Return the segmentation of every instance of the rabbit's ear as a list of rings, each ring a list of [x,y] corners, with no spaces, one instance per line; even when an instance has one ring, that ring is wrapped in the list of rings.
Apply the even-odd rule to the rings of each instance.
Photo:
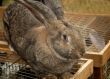
[[[26,4],[25,0],[14,0],[24,6],[28,9],[29,9],[31,13],[35,16],[35,18],[39,20],[41,23],[46,24],[46,21],[43,15],[37,10],[27,3]]]
[[[89,34],[90,38],[92,42],[98,50],[99,51],[100,51],[104,48],[105,44],[105,42],[104,38],[100,35],[94,30],[92,29]]]
[[[48,31],[49,33],[50,31],[50,35],[51,33],[53,37],[55,35],[56,35],[57,31],[63,24],[61,21],[58,21],[56,16],[52,10],[48,7],[42,3],[38,1],[28,0],[24,0],[25,2],[34,8],[34,9],[38,11],[44,16],[45,19],[44,22],[45,20],[44,24],[46,27]],[[37,15],[37,14],[36,13],[36,15]],[[54,34],[54,35],[53,35],[53,34]]]
[[[61,0],[43,0],[44,2],[43,3],[49,7],[50,9],[51,7],[51,9],[55,14],[56,15],[58,20],[60,20],[64,19],[64,12],[62,6]]]
[[[45,5],[42,3],[38,1],[28,0],[24,0],[24,1],[33,7],[41,13],[46,19],[46,20],[50,22],[50,21],[57,20],[57,18],[53,11]]]
[[[43,25],[46,26],[47,30],[52,37],[56,35],[57,34],[57,30],[58,30],[61,25],[62,27],[62,23],[59,23],[62,21],[58,21],[57,18],[51,9],[46,6],[42,3],[38,1],[28,0],[15,0],[18,2],[28,8],[37,19],[41,22],[42,22]]]
[[[51,28],[51,30],[54,26],[52,25],[55,24],[57,20],[57,18],[53,12],[52,10],[42,3],[38,1],[30,0],[15,0],[20,3],[29,9],[36,18],[41,22],[43,22],[41,23],[45,25],[47,29]]]

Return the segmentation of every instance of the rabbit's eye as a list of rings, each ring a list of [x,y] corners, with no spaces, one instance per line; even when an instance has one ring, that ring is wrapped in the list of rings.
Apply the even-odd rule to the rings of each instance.
[[[67,37],[66,34],[65,36],[64,34],[63,37],[66,41]]]
[[[68,39],[67,35],[63,35],[63,39],[66,41],[68,41]]]

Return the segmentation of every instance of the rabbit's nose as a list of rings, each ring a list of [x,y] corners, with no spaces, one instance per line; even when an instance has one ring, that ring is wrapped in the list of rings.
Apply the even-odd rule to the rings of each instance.
[[[73,59],[78,59],[82,57],[82,56],[78,50],[72,49],[71,51],[71,55]]]
[[[77,57],[78,59],[81,58],[81,54],[79,53],[77,53]]]
[[[73,54],[75,55],[71,55],[71,59],[80,59],[81,57],[81,55],[79,54]]]
[[[81,54],[78,52],[73,52],[75,53],[71,53],[73,54],[71,55],[73,59],[77,59],[81,58]]]
[[[83,56],[85,52],[85,49],[82,49],[80,55]]]

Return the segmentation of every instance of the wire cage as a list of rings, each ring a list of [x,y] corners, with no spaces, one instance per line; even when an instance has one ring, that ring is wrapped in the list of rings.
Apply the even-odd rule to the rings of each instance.
[[[6,52],[1,51],[0,53],[2,53],[0,56],[1,56],[0,61],[1,61],[0,64],[0,70],[1,68],[0,72],[1,70],[0,79],[36,79],[35,73],[34,72],[29,65],[26,64],[20,57],[13,53],[10,53],[6,51]],[[5,53],[6,53],[6,55],[2,55]]]
[[[1,74],[0,79],[22,79],[24,76],[24,78],[28,77],[26,78],[33,79],[35,78],[32,76],[28,76],[32,74],[33,75],[33,73],[31,73],[30,69],[29,68],[25,69],[26,67],[26,65],[24,64],[16,64],[9,62],[3,62],[5,63],[1,62],[2,63],[1,70]],[[30,73],[29,75],[28,71],[29,69]],[[27,70],[27,71],[26,72],[26,70]],[[27,77],[25,77],[25,76],[26,76]]]
[[[102,37],[104,39],[97,39],[100,41],[105,41],[106,46],[110,38],[110,7],[109,9],[110,5],[110,0],[62,0],[65,12],[65,16],[67,20],[68,19],[70,23],[76,26],[80,31],[84,39],[85,43],[86,51],[92,52],[93,54],[92,53],[89,57],[91,56],[92,57],[91,55],[94,55],[94,52],[95,52],[95,57],[96,55],[95,59],[93,59],[95,62],[94,66],[96,67],[100,67],[103,66],[104,64],[104,70],[103,68],[104,72],[103,73],[106,77],[106,79],[109,79],[110,77],[110,61],[108,61],[108,60],[110,56],[107,52],[106,54],[108,54],[104,57],[101,55],[100,54],[105,47],[107,46],[103,47],[103,49],[102,50],[98,50],[96,46],[95,44],[94,46],[94,44],[89,36],[90,31],[93,29],[98,33],[98,35]],[[9,77],[9,73],[7,72],[11,72],[13,74],[11,75],[16,74],[17,74],[17,76],[21,69],[22,70],[29,70],[27,71],[31,70],[31,71],[34,75],[33,69],[32,71],[31,69],[28,65],[24,64],[22,64],[14,63],[14,64],[9,62],[5,62],[4,66],[2,65],[0,66],[4,68],[2,69],[6,75],[7,76],[3,79],[8,79]],[[97,65],[97,62],[96,62],[99,57],[99,59],[101,58],[105,58],[105,57],[108,59],[102,59],[105,60],[103,65],[102,66],[102,61],[101,60],[98,64],[100,65]],[[77,71],[79,67],[78,65],[78,68],[74,68],[77,69],[73,71]],[[1,38],[1,40],[4,40],[4,38]],[[13,71],[8,71],[11,69]],[[106,65],[107,60],[108,62]],[[2,75],[1,78],[3,77]]]

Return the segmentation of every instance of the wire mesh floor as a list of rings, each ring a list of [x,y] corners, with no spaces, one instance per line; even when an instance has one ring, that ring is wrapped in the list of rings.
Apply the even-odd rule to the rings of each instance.
[[[31,69],[29,65],[23,64],[13,63],[7,62],[3,63],[5,62],[1,62],[0,65],[0,79],[38,79],[35,74],[35,72]],[[75,65],[74,66],[71,73],[72,74],[74,75],[76,71],[77,73],[78,69],[87,61],[80,61],[82,60],[78,61],[78,63],[79,64]],[[56,79],[58,78],[50,74],[45,77],[42,78],[44,79]]]

